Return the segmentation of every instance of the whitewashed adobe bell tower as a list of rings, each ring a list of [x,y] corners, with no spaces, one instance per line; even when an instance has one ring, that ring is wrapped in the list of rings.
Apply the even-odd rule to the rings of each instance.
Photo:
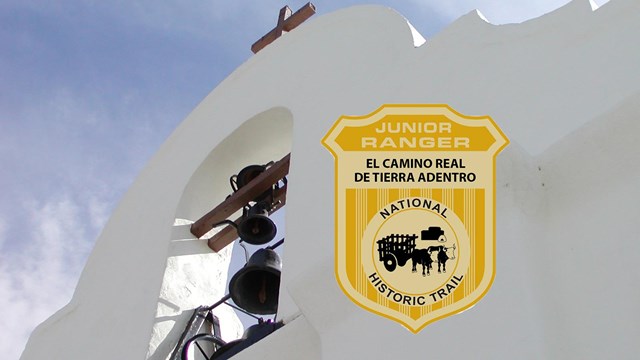
[[[280,290],[278,316],[286,325],[234,357],[238,359],[381,359],[402,357],[507,359],[520,358],[630,358],[639,352],[640,323],[637,309],[640,250],[635,223],[640,216],[640,149],[635,138],[640,129],[640,46],[640,4],[634,0],[613,0],[597,10],[588,0],[575,0],[556,11],[521,24],[497,26],[488,23],[478,11],[464,15],[426,43],[399,13],[377,6],[352,7],[311,20],[259,52],[214,89],[179,126],[138,177],[108,221],[83,272],[72,301],[35,330],[21,359],[168,359],[193,308],[212,303],[224,295],[228,253],[215,254],[189,231],[189,225],[229,195],[228,178],[246,165],[267,163],[291,153],[287,190],[286,247]],[[448,104],[464,114],[490,115],[512,141],[497,159],[496,278],[488,294],[470,310],[434,323],[415,335],[393,322],[357,308],[340,290],[334,276],[334,161],[320,141],[339,116],[368,114],[382,104]],[[232,313],[220,313],[222,332],[231,339],[241,333]]]

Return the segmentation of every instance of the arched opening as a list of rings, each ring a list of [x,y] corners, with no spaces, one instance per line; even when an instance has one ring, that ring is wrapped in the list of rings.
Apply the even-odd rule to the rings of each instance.
[[[277,328],[277,308],[263,311],[248,306],[249,311],[243,310],[247,305],[232,302],[229,280],[236,274],[235,279],[241,279],[255,288],[258,295],[269,292],[261,288],[271,289],[274,285],[258,281],[265,275],[255,275],[247,270],[246,262],[252,255],[273,250],[278,260],[283,251],[279,240],[284,238],[284,211],[275,212],[283,206],[286,187],[286,179],[277,178],[267,200],[260,196],[242,205],[240,209],[230,211],[225,202],[243,191],[238,188],[238,175],[245,168],[257,165],[265,166],[265,173],[282,164],[285,158],[288,172],[288,155],[290,151],[293,120],[291,112],[282,107],[275,107],[256,115],[244,122],[226,138],[215,147],[194,173],[184,190],[177,209],[174,225],[188,228],[200,240],[191,239],[193,251],[171,254],[175,256],[190,256],[195,252],[212,262],[201,266],[200,271],[210,272],[215,279],[206,282],[212,289],[195,289],[199,284],[189,284],[190,292],[198,292],[200,297],[210,295],[209,300],[201,304],[204,308],[200,314],[204,321],[198,319],[198,310],[190,311],[185,307],[180,323],[176,320],[173,335],[178,330],[183,332],[171,358],[178,359],[183,356],[179,348],[190,347],[189,353],[197,359],[201,350],[222,352],[221,345],[227,344],[224,352],[235,353],[230,347],[235,346],[235,350],[246,347]],[[254,246],[250,245],[238,246],[239,241],[234,241],[248,216],[262,203],[268,203],[264,215],[277,229],[267,242],[260,242]],[[233,307],[247,331],[243,334],[224,322],[233,322],[225,305],[216,306],[223,301]],[[221,222],[207,223],[194,232],[194,225],[220,207],[224,209]],[[219,247],[211,245],[225,232],[233,234]],[[216,335],[209,338],[203,335],[199,337],[206,344],[199,344],[200,340],[189,342],[196,334],[207,334]],[[275,294],[277,304],[280,277],[278,272]],[[172,286],[184,287],[185,284],[163,284],[163,288]],[[207,309],[216,317],[208,316]],[[217,345],[216,337],[222,341]],[[168,281],[166,273],[164,282]],[[196,306],[190,304],[191,310]]]
[[[231,175],[236,174],[244,167],[251,164],[263,164],[281,159],[291,151],[293,116],[289,110],[283,107],[275,107],[258,114],[247,120],[215,147],[194,173],[184,191],[176,212],[176,218],[187,219],[194,221],[212,209],[213,206],[223,201],[230,193],[229,179]]]

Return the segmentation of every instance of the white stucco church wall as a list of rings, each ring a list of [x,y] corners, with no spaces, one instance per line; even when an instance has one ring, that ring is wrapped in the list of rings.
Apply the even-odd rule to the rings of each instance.
[[[213,254],[174,220],[194,221],[229,195],[227,178],[246,165],[280,159],[285,153],[292,152],[287,199],[287,236],[278,317],[288,324],[235,357],[239,359],[380,359],[404,357],[498,359],[531,358],[595,359],[600,358],[634,358],[640,351],[639,272],[635,222],[639,215],[640,148],[634,138],[640,127],[640,49],[636,44],[640,29],[640,4],[633,0],[612,0],[597,11],[589,1],[576,0],[557,11],[522,24],[494,26],[473,11],[418,48],[407,21],[392,10],[374,6],[353,7],[314,19],[270,45],[236,70],[210,94],[176,130],[136,180],[105,227],[86,266],[71,303],[38,327],[31,337],[21,359],[166,359],[196,303],[209,304],[224,294],[226,254]],[[489,293],[472,309],[436,322],[415,335],[395,323],[360,309],[341,292],[334,277],[333,158],[319,142],[340,115],[364,115],[387,103],[444,103],[468,115],[490,115],[512,142],[499,156],[497,166],[497,263],[495,283]],[[238,333],[233,316],[221,314],[224,335]],[[212,274],[216,282],[196,271]]]

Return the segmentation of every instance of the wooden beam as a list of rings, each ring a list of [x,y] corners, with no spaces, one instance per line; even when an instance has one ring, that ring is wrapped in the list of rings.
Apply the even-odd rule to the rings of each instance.
[[[316,13],[316,9],[314,5],[310,2],[306,4],[293,14],[286,18],[283,23],[283,30],[287,32],[291,31],[301,24]]]
[[[292,10],[288,6],[284,6],[280,11],[276,27],[276,29],[280,29],[281,33],[284,29],[284,24],[285,20],[289,18],[292,14]]]
[[[191,225],[191,233],[195,236],[199,238],[212,229],[213,225],[225,220],[230,216],[239,210],[245,205],[272,187],[277,182],[282,179],[289,173],[290,154],[288,154],[240,189],[232,194],[228,198]]]
[[[291,9],[287,6],[283,7],[280,11],[277,26],[252,45],[251,49],[253,53],[256,53],[274,41],[281,36],[283,32],[287,32],[294,29],[305,21],[310,17],[315,14],[316,10],[315,6],[310,1],[297,11],[291,15]]]
[[[208,245],[214,252],[218,252],[234,241],[238,236],[236,229],[232,226],[225,226],[222,230],[207,240]],[[274,207],[268,212],[271,214],[283,207],[286,203],[286,185],[274,192]],[[234,221],[237,225],[241,221],[242,216]]]

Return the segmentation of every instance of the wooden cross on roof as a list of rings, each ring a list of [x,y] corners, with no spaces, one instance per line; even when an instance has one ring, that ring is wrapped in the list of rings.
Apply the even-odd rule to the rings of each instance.
[[[280,11],[276,27],[269,32],[251,46],[251,50],[256,53],[274,41],[281,36],[283,32],[289,32],[298,26],[310,17],[315,14],[316,10],[314,5],[310,2],[309,2],[293,14],[291,10],[288,6],[283,7]]]

